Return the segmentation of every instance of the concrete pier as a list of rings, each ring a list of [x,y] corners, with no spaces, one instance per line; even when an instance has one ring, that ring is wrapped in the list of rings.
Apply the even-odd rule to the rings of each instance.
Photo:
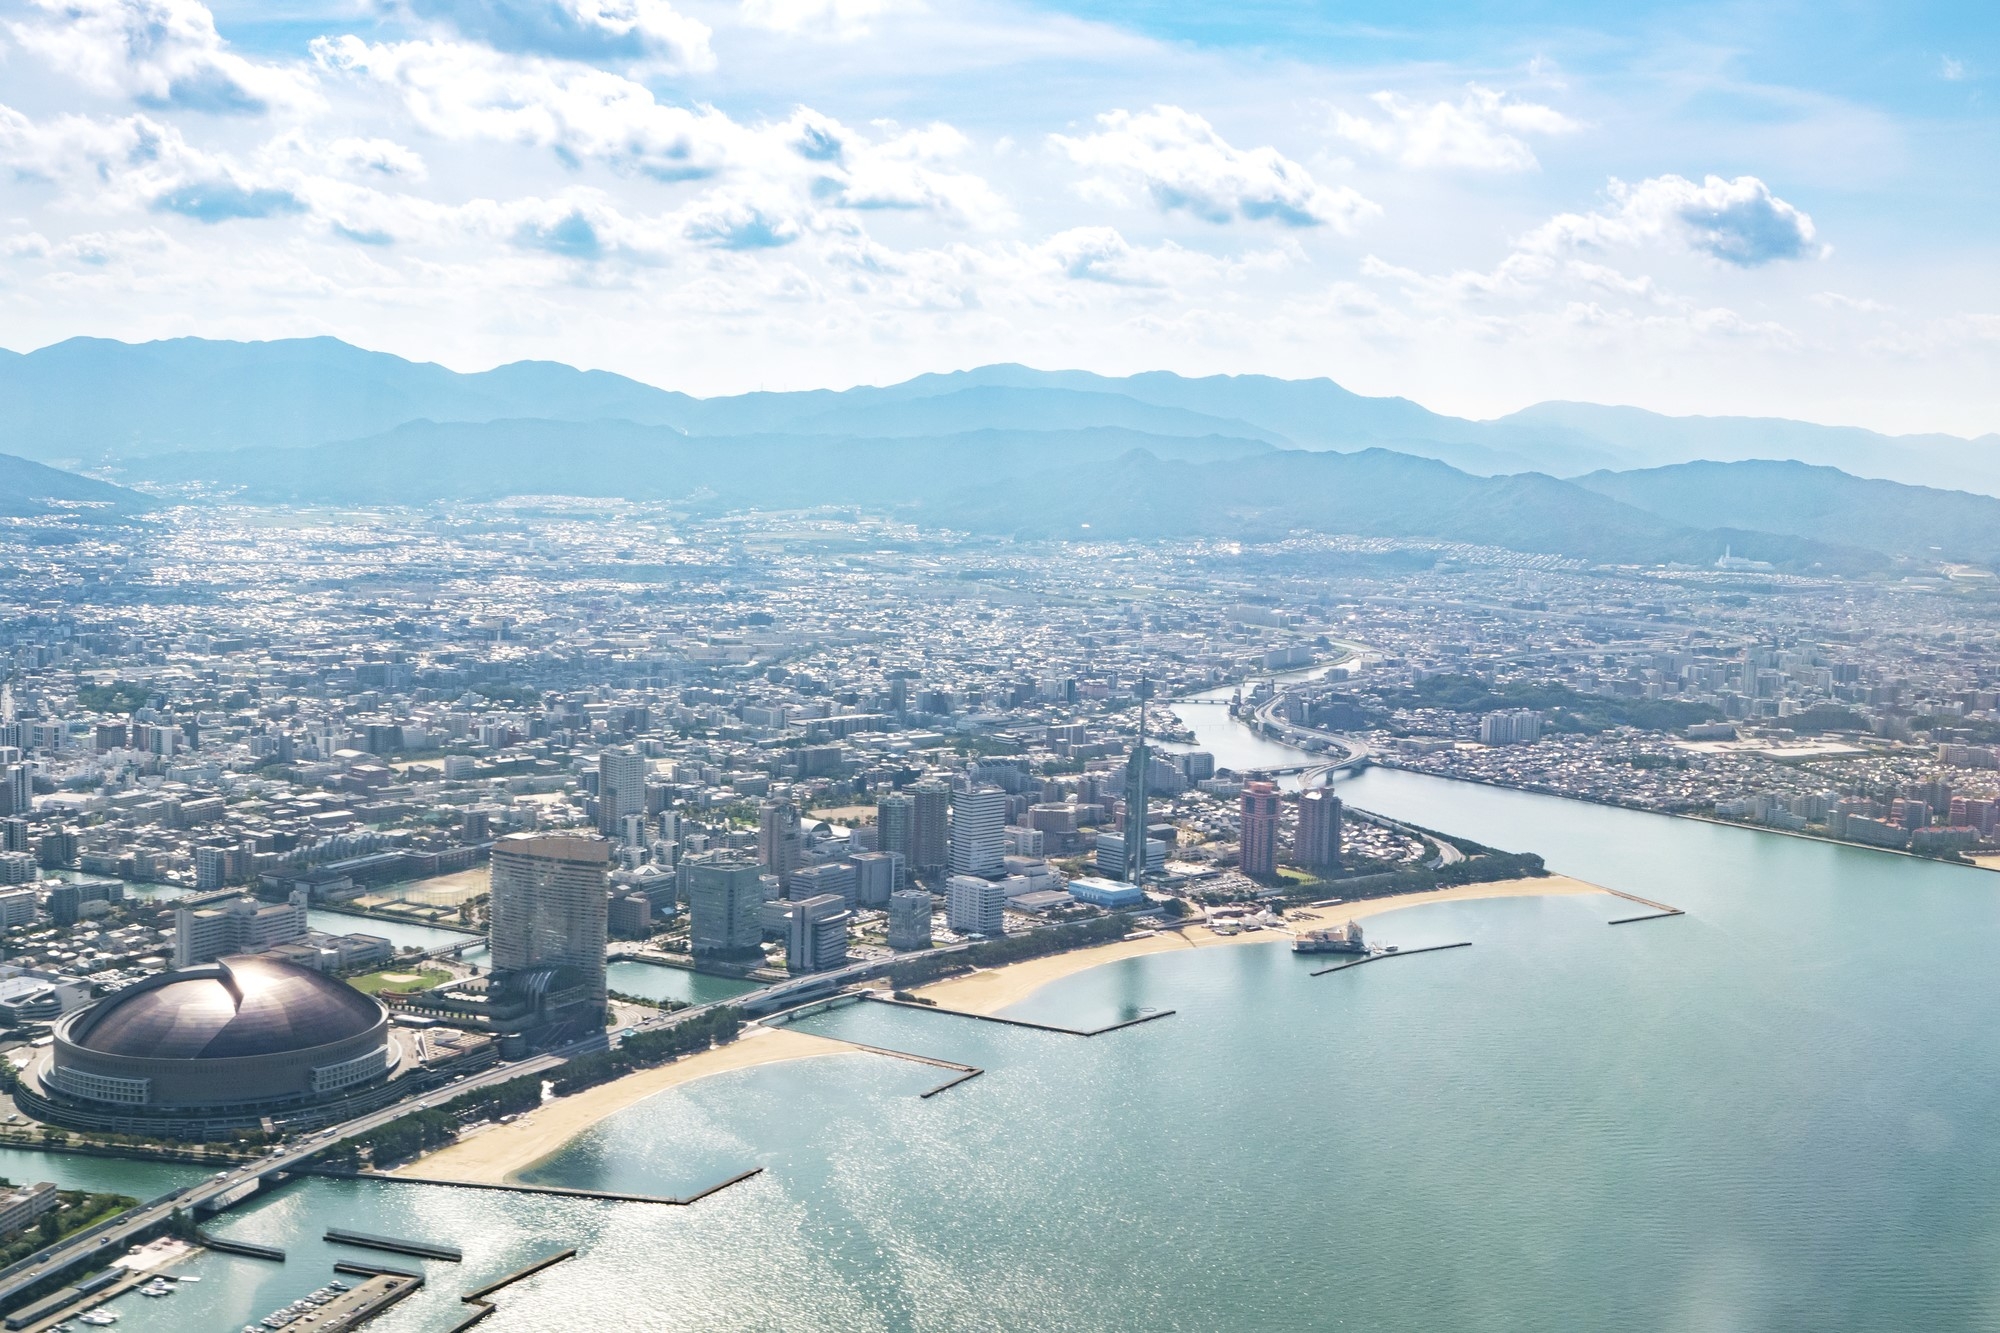
[[[498,1309],[488,1298],[494,1293],[517,1282],[525,1280],[554,1265],[567,1260],[576,1254],[577,1250],[571,1247],[547,1256],[461,1297],[462,1302],[474,1308],[447,1332],[460,1333],[491,1316]]]
[[[1316,977],[1360,966],[1385,959],[1413,956],[1424,953],[1470,947],[1473,942],[1466,941],[1449,944],[1374,954],[1353,961],[1314,971],[1308,975]]]
[[[601,1191],[579,1188],[492,1182],[480,1182],[368,1172],[351,1172],[317,1168],[296,1173],[342,1179],[360,1179],[392,1184],[419,1185],[605,1201],[687,1206],[733,1185],[760,1174],[763,1167],[749,1169],[688,1196],[680,1197]]]
[[[937,1013],[1044,1032],[1084,1037],[1095,1037],[1173,1015],[1175,1010],[1161,1010],[1089,1030],[1078,1029],[1001,1016],[982,1014],[935,1005],[913,1003],[868,992],[866,998],[877,1003],[928,1013]]]
[[[426,1242],[362,1233],[336,1228],[329,1228],[323,1237],[327,1242],[350,1245],[451,1262],[462,1262],[463,1256],[461,1249]]]

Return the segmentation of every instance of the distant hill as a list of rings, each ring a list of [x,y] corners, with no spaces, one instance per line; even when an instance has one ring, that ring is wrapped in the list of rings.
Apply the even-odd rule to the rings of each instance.
[[[508,420],[482,423],[413,422],[365,439],[294,449],[260,449],[156,456],[131,465],[136,478],[170,485],[197,482],[237,489],[237,498],[261,502],[388,504],[486,500],[532,494],[688,501],[704,507],[805,507],[833,503],[871,506],[923,505],[965,489],[992,488],[1034,498],[1060,474],[1144,448],[1163,458],[1207,461],[1270,453],[1268,442],[1217,436],[1159,436],[1117,427],[1062,431],[979,431],[956,435],[883,439],[775,434],[689,438],[670,428],[613,421],[582,423],[539,420]]]
[[[121,514],[149,507],[151,502],[146,496],[118,486],[76,475],[15,456],[0,454],[0,516],[29,517],[58,512]]]
[[[1547,402],[1490,422],[1439,415],[1403,398],[1363,396],[1325,378],[1294,381],[1254,375],[1189,378],[1161,371],[1118,377],[1005,364],[915,377],[895,385],[698,398],[617,375],[528,361],[468,375],[323,338],[247,343],[181,339],[136,345],[80,337],[26,354],[0,352],[0,451],[66,466],[119,465],[160,454],[256,448],[296,448],[372,437],[414,422],[621,421],[717,439],[770,436],[945,440],[987,431],[1065,432],[1112,427],[1160,437],[1251,439],[1282,447],[1352,452],[1374,447],[1439,460],[1467,473],[1571,476],[1704,460],[1779,459],[1838,467],[1854,475],[2000,494],[2000,437],[1896,436],[1782,420],[1664,416],[1631,408]]]
[[[330,337],[247,344],[187,338],[137,345],[78,337],[25,355],[0,354],[0,450],[43,461],[95,463],[167,452],[262,446],[293,447],[372,434],[413,419],[473,420],[533,416],[665,422],[693,400],[603,372],[585,372],[551,363],[524,362],[473,375],[356,348]]]
[[[1490,423],[1525,431],[1552,430],[1596,441],[1626,469],[1654,467],[1692,461],[1788,460],[1837,468],[1857,476],[2000,495],[2000,433],[1969,439],[1939,434],[1890,436],[1854,427],[1829,426],[1774,418],[1716,417],[1670,417],[1636,408],[1546,401]]]
[[[1700,527],[1734,527],[1807,537],[1837,537],[1840,541],[1893,555],[1994,565],[2000,562],[2000,498],[1851,476],[1834,468],[1787,461],[1697,462],[1616,473],[1599,472],[1575,479],[1578,485],[1679,524]]]
[[[889,439],[776,434],[689,438],[667,428],[608,422],[503,421],[486,423],[411,423],[368,439],[317,446],[154,457],[133,465],[149,481],[239,488],[239,498],[264,502],[411,503],[547,494],[677,501],[699,509],[790,508],[835,504],[895,512],[927,523],[1034,538],[1278,537],[1297,531],[1407,537],[1493,545],[1612,563],[1711,563],[1725,550],[1795,568],[1859,573],[1887,565],[1880,553],[1793,536],[1690,528],[1566,481],[1536,474],[1481,478],[1436,461],[1379,449],[1347,453],[1274,448],[1266,442],[1223,436],[1162,436],[1111,427],[1072,431],[995,431]]]

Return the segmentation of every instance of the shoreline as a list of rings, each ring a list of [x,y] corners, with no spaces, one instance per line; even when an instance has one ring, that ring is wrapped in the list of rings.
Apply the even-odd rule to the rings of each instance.
[[[711,1075],[780,1062],[863,1052],[851,1044],[790,1029],[750,1026],[736,1041],[552,1100],[504,1125],[494,1124],[452,1144],[395,1167],[387,1174],[432,1176],[481,1183],[505,1183],[564,1148],[579,1135],[610,1116],[659,1093]]]
[[[793,1060],[868,1052],[856,1045],[783,1027],[750,1026],[737,1041],[547,1102],[511,1123],[487,1127],[457,1142],[394,1168],[388,1174],[412,1174],[485,1183],[509,1183],[603,1120],[659,1093],[717,1074]],[[1267,929],[1222,936],[1201,923],[1081,950],[1035,958],[932,983],[915,992],[945,1007],[988,1014],[1016,1003],[1054,981],[1127,958],[1191,948],[1285,943],[1289,933]],[[1567,876],[1550,876],[1486,882],[1303,910],[1293,919],[1306,928],[1336,925],[1426,904],[1508,898],[1602,894],[1618,896],[1615,891]]]
[[[944,1007],[988,1015],[1020,1001],[1050,983],[1102,965],[1129,958],[1184,949],[1288,942],[1289,933],[1267,929],[1222,936],[1203,924],[1191,924],[1181,928],[1086,949],[1050,955],[934,982],[913,992]],[[1569,896],[1596,893],[1619,896],[1612,890],[1567,876],[1549,876],[1484,882],[1374,899],[1361,899],[1322,908],[1303,909],[1291,919],[1304,928],[1324,928],[1426,904],[1522,897]]]

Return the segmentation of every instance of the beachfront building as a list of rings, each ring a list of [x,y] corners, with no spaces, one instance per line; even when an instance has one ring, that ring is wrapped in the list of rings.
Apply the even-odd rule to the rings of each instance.
[[[887,944],[894,950],[916,950],[932,947],[933,898],[927,890],[901,890],[892,894],[889,899]]]
[[[498,839],[491,852],[490,943],[496,985],[511,977],[541,995],[581,990],[577,998],[602,1009],[606,999],[606,950],[608,919],[610,845],[603,837],[571,833],[518,833]]]
[[[947,880],[947,922],[952,930],[961,934],[974,934],[996,936],[1002,933],[1005,902],[1005,889],[1003,883],[974,876],[954,875]]]
[[[764,895],[759,866],[743,857],[716,853],[683,865],[689,869],[688,905],[692,953],[697,964],[708,962],[761,962]]]
[[[1267,781],[1254,781],[1244,785],[1239,804],[1240,838],[1240,863],[1243,873],[1253,878],[1268,878],[1276,874],[1281,797],[1275,785]]]
[[[1099,873],[1107,878],[1137,881],[1138,877],[1131,869],[1126,852],[1128,834],[1101,831],[1097,836],[1095,851],[1095,866]],[[1161,873],[1164,869],[1167,849],[1164,840],[1148,838],[1146,842],[1146,873]]]
[[[953,792],[949,858],[952,875],[988,876],[1000,874],[1004,868],[1006,849],[1005,831],[1008,809],[1008,794],[997,786],[982,785]]]
[[[1298,807],[1298,819],[1293,848],[1293,864],[1319,874],[1339,869],[1343,809],[1341,800],[1329,790],[1322,788],[1302,792]]]
[[[1120,880],[1095,877],[1080,877],[1070,881],[1066,888],[1069,896],[1079,902],[1109,910],[1120,910],[1144,906],[1147,901],[1144,891],[1136,884]]]
[[[829,970],[847,963],[847,930],[852,917],[843,898],[839,894],[825,893],[789,903],[787,967],[794,974]]]

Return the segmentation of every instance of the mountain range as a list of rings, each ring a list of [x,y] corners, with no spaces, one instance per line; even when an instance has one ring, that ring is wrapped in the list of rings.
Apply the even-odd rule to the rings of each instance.
[[[259,447],[295,447],[368,437],[412,421],[477,422],[524,418],[580,422],[619,420],[708,436],[784,434],[883,438],[957,435],[985,429],[1046,430],[1117,427],[1166,436],[1224,435],[1297,448],[1350,451],[1377,446],[1442,461],[1479,476],[1535,471],[1565,477],[1702,460],[1780,459],[1838,467],[1852,475],[2000,494],[2000,437],[1887,436],[1853,428],[1750,418],[1668,417],[1634,408],[1546,402],[1496,420],[1475,421],[1434,413],[1406,399],[1357,395],[1328,379],[1286,380],[1254,375],[1189,378],[1159,371],[1123,377],[1002,365],[918,377],[890,386],[696,398],[617,375],[546,362],[522,362],[468,375],[323,338],[244,343],[186,338],[142,344],[76,337],[26,354],[0,351],[0,452],[68,466],[96,467],[163,453]]]
[[[2000,498],[1969,492],[1980,475],[2000,491],[2000,438],[1893,437],[1797,422],[1665,417],[1632,409],[1551,402],[1487,423],[1439,415],[1405,399],[1358,396],[1331,381],[1149,373],[1120,378],[1001,365],[918,377],[894,386],[696,398],[611,374],[530,361],[469,375],[321,339],[245,344],[186,339],[140,345],[76,338],[26,355],[0,352],[0,448],[21,455],[0,468],[0,512],[45,513],[52,502],[142,503],[132,492],[30,462],[60,461],[135,485],[272,503],[423,503],[562,494],[670,501],[700,509],[848,506],[897,510],[928,524],[1027,537],[1273,537],[1303,531],[1469,542],[1611,563],[1712,563],[1723,551],[1797,570],[1861,573],[1903,563],[2000,560]],[[1898,482],[1896,475],[1947,476],[1967,491]]]

